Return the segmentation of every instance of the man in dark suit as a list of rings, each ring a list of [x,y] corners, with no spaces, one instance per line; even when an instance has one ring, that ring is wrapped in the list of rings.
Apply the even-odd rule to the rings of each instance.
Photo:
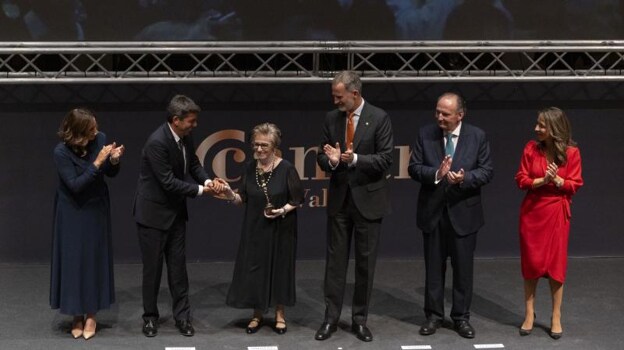
[[[197,125],[198,114],[201,110],[190,98],[177,94],[169,103],[167,121],[152,133],[143,148],[137,190],[134,203],[134,215],[137,226],[143,264],[143,278],[142,289],[144,313],[143,333],[148,337],[156,336],[159,316],[157,305],[157,298],[160,286],[163,260],[167,263],[167,274],[172,301],[173,315],[176,326],[182,335],[189,336],[195,335],[191,321],[185,251],[185,238],[187,215],[186,197],[196,197],[206,193],[215,193],[217,186],[208,177],[195,154],[193,142],[190,133]],[[185,181],[186,175],[190,175],[198,184],[193,184]]]
[[[373,282],[379,236],[383,216],[390,212],[388,187],[389,169],[392,163],[393,135],[390,119],[387,113],[365,101],[361,96],[362,84],[358,75],[350,70],[338,74],[332,81],[333,102],[338,108],[327,114],[323,127],[322,152],[318,153],[317,162],[324,171],[331,173],[328,198],[328,234],[324,292],[326,308],[324,321],[314,337],[318,340],[326,340],[336,331],[342,307],[351,240],[355,238],[355,282],[352,306],[352,330],[361,341],[372,341],[372,335],[366,324]]]
[[[469,322],[473,283],[473,261],[477,231],[484,225],[483,212],[481,201],[481,187],[491,181],[493,174],[489,145],[483,130],[462,121],[466,112],[465,102],[460,95],[453,93],[444,93],[438,100],[435,114],[437,125],[431,124],[420,129],[418,139],[413,148],[408,172],[412,178],[421,184],[417,207],[417,226],[423,231],[426,274],[425,291],[425,308],[426,322],[421,326],[420,335],[431,335],[442,325],[444,317],[444,283],[447,257],[450,256],[453,269],[453,298],[451,316],[456,330],[462,337],[471,338],[475,337],[475,331]]]

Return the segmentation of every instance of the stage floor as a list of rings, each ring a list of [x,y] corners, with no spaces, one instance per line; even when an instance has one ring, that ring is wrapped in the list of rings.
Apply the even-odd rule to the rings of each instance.
[[[468,350],[484,344],[497,344],[505,349],[624,349],[624,333],[620,328],[624,312],[624,258],[576,258],[569,261],[568,274],[564,292],[563,317],[564,336],[555,342],[547,333],[550,323],[550,299],[547,280],[542,280],[538,286],[536,327],[531,335],[522,338],[517,334],[523,318],[523,292],[519,259],[478,259],[475,266],[475,285],[471,322],[477,334],[475,339],[463,339],[447,326],[431,336],[425,337],[418,334],[419,326],[423,321],[424,264],[422,260],[379,260],[377,269],[368,324],[374,336],[374,342],[363,343],[350,333],[350,303],[354,277],[350,273],[340,329],[324,342],[314,341],[314,333],[323,320],[324,308],[322,296],[324,261],[299,261],[297,275],[298,302],[295,307],[287,308],[288,333],[278,336],[268,324],[255,334],[249,336],[243,331],[252,311],[228,308],[224,303],[233,267],[232,263],[189,263],[190,293],[196,336],[187,338],[178,334],[171,316],[170,298],[164,279],[159,300],[161,319],[158,337],[146,339],[141,332],[141,265],[121,264],[115,266],[116,302],[113,308],[98,314],[98,334],[86,344],[83,339],[73,340],[69,334],[70,318],[50,309],[48,304],[49,282],[49,265],[0,265],[0,349],[165,349],[169,347],[204,349],[247,349],[252,346],[268,349],[401,349],[405,345],[417,350],[429,347],[434,350]],[[448,317],[451,279],[449,274],[446,292]],[[271,313],[265,316],[267,321],[274,320]]]

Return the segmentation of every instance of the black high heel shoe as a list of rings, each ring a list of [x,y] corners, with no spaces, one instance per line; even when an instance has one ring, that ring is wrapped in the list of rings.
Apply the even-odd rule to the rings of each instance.
[[[559,339],[563,336],[563,332],[554,332],[550,331],[549,334],[552,339],[557,340]]]
[[[526,336],[530,335],[533,329],[534,328],[528,329],[523,329],[522,326],[519,328],[519,332],[520,336]],[[534,312],[534,322],[535,324],[536,315]]]
[[[250,324],[253,322],[256,322],[256,326],[254,327],[248,326],[246,329],[246,333],[249,334],[253,334],[257,332],[260,328],[262,325],[262,320],[261,318],[253,317],[250,321],[249,325]]]
[[[559,332],[553,332],[551,327],[551,329],[549,331],[549,335],[552,339],[556,340],[560,339],[563,335],[563,331]],[[552,324],[552,318],[551,320],[551,326]]]

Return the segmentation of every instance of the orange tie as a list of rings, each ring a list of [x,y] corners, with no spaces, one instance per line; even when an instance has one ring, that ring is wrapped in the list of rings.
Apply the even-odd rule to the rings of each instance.
[[[349,148],[351,143],[353,142],[354,135],[355,131],[354,120],[353,122],[354,112],[351,112],[348,116],[347,120],[346,137],[346,141],[345,148]]]

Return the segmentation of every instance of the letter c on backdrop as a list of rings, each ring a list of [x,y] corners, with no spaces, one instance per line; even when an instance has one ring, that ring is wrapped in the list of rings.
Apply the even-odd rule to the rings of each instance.
[[[230,139],[237,140],[244,143],[245,138],[245,134],[242,130],[229,129],[219,131],[210,135],[203,140],[196,150],[196,154],[200,162],[204,167],[204,160],[209,150],[216,144],[222,141]],[[212,169],[215,175],[229,182],[235,182],[239,180],[240,176],[233,178],[227,178],[226,161],[228,153],[233,152],[233,159],[238,163],[244,163],[247,154],[239,148],[229,147],[221,150],[215,155],[212,161]]]

